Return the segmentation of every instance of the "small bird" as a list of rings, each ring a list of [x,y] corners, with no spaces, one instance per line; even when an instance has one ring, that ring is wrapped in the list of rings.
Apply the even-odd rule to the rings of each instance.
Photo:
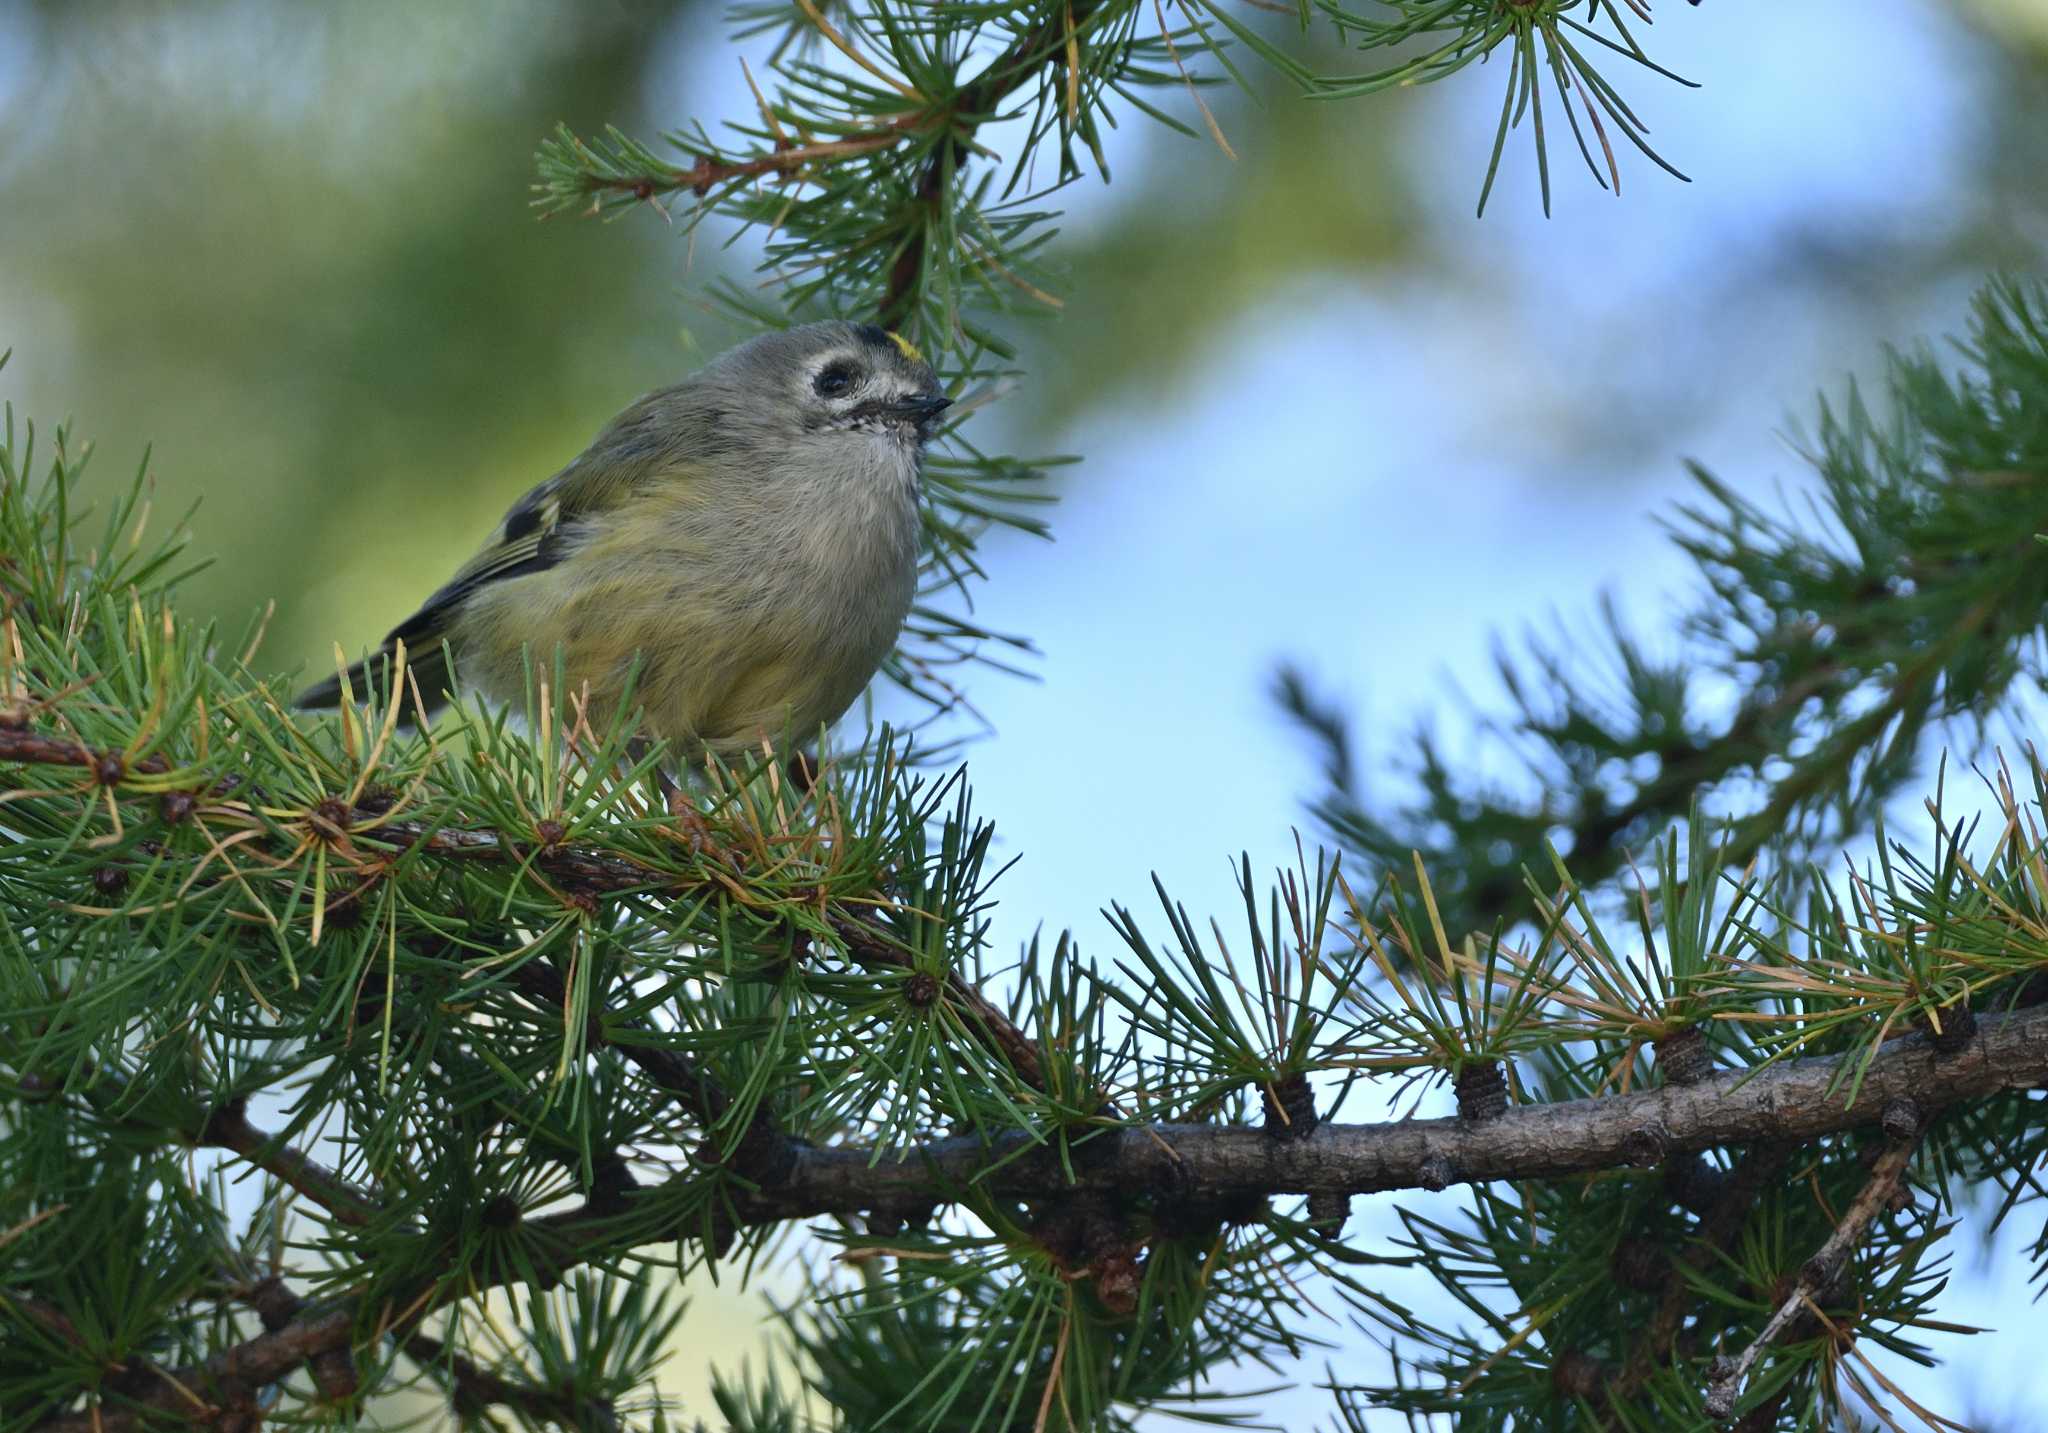
[[[624,699],[641,711],[640,737],[665,739],[684,761],[812,736],[851,706],[893,646],[914,597],[920,542],[919,486],[925,448],[949,402],[931,368],[907,341],[877,326],[831,320],[759,336],[730,350],[681,383],[646,395],[621,412],[569,466],[517,500],[483,549],[348,674],[358,692],[402,642],[423,698],[436,710],[455,679],[502,703],[521,697],[528,672],[552,673],[558,651],[569,692],[588,691],[592,721],[611,721]],[[340,677],[318,683],[296,700],[301,709],[338,705]]]

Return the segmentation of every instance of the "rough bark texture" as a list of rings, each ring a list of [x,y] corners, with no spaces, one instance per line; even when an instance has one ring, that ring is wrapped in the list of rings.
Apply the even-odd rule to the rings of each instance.
[[[1945,1054],[1923,1033],[1892,1040],[1870,1062],[1853,1102],[1847,1100],[1848,1056],[1789,1061],[1747,1079],[1732,1071],[1691,1084],[1554,1104],[1521,1106],[1485,1122],[1444,1119],[1320,1126],[1302,1138],[1276,1139],[1258,1126],[1168,1125],[1107,1128],[1076,1143],[1070,1180],[1051,1149],[1027,1150],[1021,1135],[985,1142],[967,1136],[941,1140],[875,1163],[870,1150],[795,1144],[786,1175],[771,1187],[732,1190],[738,1217],[756,1223],[834,1213],[924,1211],[972,1186],[1002,1193],[1099,1202],[1146,1190],[1252,1198],[1293,1193],[1329,1196],[1437,1186],[1446,1169],[1459,1181],[1512,1180],[1564,1176],[1638,1164],[1653,1147],[1662,1159],[1711,1147],[1803,1140],[1853,1127],[1897,1123],[1898,1101],[1910,1101],[1917,1120],[1957,1102],[2048,1082],[2048,1006],[1981,1018],[1967,1045]],[[132,1403],[220,1428],[255,1387],[275,1381],[319,1354],[348,1346],[357,1325],[354,1307],[322,1308],[196,1365],[176,1370]],[[618,1209],[607,1204],[529,1221],[554,1253],[554,1273],[565,1271],[605,1250]],[[37,1425],[44,1430],[131,1429],[141,1426],[134,1411],[63,1414]],[[621,1195],[626,1205],[664,1195],[658,1186]],[[430,1296],[406,1311],[406,1320],[421,1318],[435,1303]]]

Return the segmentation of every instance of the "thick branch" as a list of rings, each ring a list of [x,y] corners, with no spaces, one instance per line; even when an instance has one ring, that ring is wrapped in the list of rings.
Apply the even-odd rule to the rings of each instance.
[[[1768,1141],[1797,1141],[1881,1122],[1890,1102],[1910,1099],[1922,1112],[2048,1081],[2048,1006],[1980,1020],[1978,1038],[1956,1055],[1942,1055],[1918,1033],[1889,1042],[1873,1057],[1852,1105],[1841,1090],[1830,1092],[1856,1054],[1791,1061],[1753,1075],[1732,1071],[1689,1085],[1512,1109],[1493,1121],[1469,1122],[1451,1118],[1358,1125],[1323,1124],[1304,1138],[1276,1141],[1257,1126],[1163,1125],[1107,1128],[1073,1149],[1074,1181],[1065,1178],[1060,1153],[1019,1132],[984,1142],[968,1136],[940,1140],[877,1162],[871,1149],[808,1148],[781,1190],[764,1190],[739,1206],[754,1220],[943,1202],[970,1186],[1012,1195],[1054,1196],[1073,1188],[1106,1193],[1187,1189],[1256,1195],[1373,1192],[1430,1187],[1446,1165],[1453,1181],[1476,1182],[1554,1177],[1641,1165],[1683,1152]]]
[[[1365,1193],[1432,1186],[1446,1164],[1456,1180],[1479,1181],[1556,1177],[1636,1165],[1707,1147],[1810,1138],[1883,1121],[1888,1108],[1905,1099],[1924,1117],[1947,1105],[2048,1082],[2048,1006],[1980,1020],[1977,1035],[1964,1050],[1944,1056],[1919,1033],[1891,1041],[1871,1060],[1853,1104],[1833,1090],[1855,1054],[1791,1061],[1747,1078],[1733,1071],[1690,1085],[1513,1109],[1492,1121],[1412,1120],[1366,1125],[1322,1125],[1301,1139],[1276,1140],[1256,1126],[1170,1125],[1106,1128],[1071,1151],[1072,1180],[1057,1152],[1018,1133],[984,1142],[964,1135],[877,1160],[872,1149],[799,1146],[789,1175],[774,1188],[732,1188],[732,1206],[744,1222],[765,1223],[837,1212],[922,1210],[973,1189],[1047,1199],[1078,1192],[1091,1197],[1153,1191],[1168,1199],[1195,1193]],[[158,1410],[193,1409],[184,1389],[237,1391],[281,1378],[306,1359],[349,1343],[354,1315],[347,1307],[320,1313],[171,1374],[179,1385],[137,1399]],[[615,1252],[619,1213],[587,1207],[528,1222],[552,1253],[545,1276]],[[445,1279],[410,1311],[411,1318],[512,1276],[505,1270],[469,1281]],[[129,1413],[87,1414],[46,1419],[38,1431],[137,1428]],[[704,1176],[687,1170],[664,1185],[627,1194],[627,1210]]]

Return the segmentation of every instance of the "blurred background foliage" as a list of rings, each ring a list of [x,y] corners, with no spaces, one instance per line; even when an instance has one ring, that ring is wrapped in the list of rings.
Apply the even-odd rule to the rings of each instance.
[[[153,441],[163,505],[205,500],[195,524],[202,548],[223,558],[187,603],[236,618],[280,598],[267,649],[277,666],[326,661],[331,643],[365,644],[412,607],[423,574],[454,562],[514,494],[573,455],[604,415],[733,338],[729,319],[696,297],[717,268],[739,266],[710,242],[670,243],[659,221],[534,223],[527,209],[534,143],[555,124],[652,131],[697,114],[745,113],[719,0],[507,0],[280,7],[255,0],[14,0],[0,4],[0,334],[17,352],[7,386],[29,411],[72,413],[117,464]],[[1072,271],[1061,323],[1040,333],[1011,423],[1063,429],[1088,405],[1167,395],[1214,341],[1283,293],[1320,282],[1402,289],[1453,282],[1507,303],[1526,269],[1485,251],[1519,236],[1427,202],[1423,170],[1468,186],[1481,159],[1433,94],[1397,92],[1364,103],[1304,103],[1271,71],[1252,67],[1253,94],[1223,88],[1208,98],[1240,159],[1142,123],[1121,130],[1113,190],[1078,191],[1059,257]],[[1717,286],[1670,297],[1673,322],[1711,344],[1709,313],[1732,302],[1768,313],[1774,290],[1859,307],[1872,328],[1890,329],[1873,307],[1915,314],[1925,288],[2038,257],[2048,229],[2048,8],[2033,0],[1956,0],[1948,11],[1975,39],[1982,111],[1970,172],[1947,176],[1967,207],[1874,237],[1847,208],[1837,223],[1775,234]],[[1669,390],[1570,442],[1648,435],[1668,462],[1669,414],[1701,399]],[[1683,73],[1685,33],[1670,23],[1653,37]],[[1638,99],[1668,114],[1684,103],[1648,83]],[[1320,33],[1304,45],[1324,65],[1341,59]],[[1669,184],[1640,165],[1632,188]],[[1509,180],[1531,166],[1511,147]]]
[[[1307,103],[1265,69],[1206,96],[1238,158],[1129,116],[1109,152],[1114,186],[1078,185],[1054,256],[1068,271],[1060,320],[1021,334],[1028,381],[992,415],[1031,451],[1078,448],[1090,461],[1058,478],[1078,499],[1052,518],[1066,561],[1012,534],[995,539],[1002,618],[1033,636],[1082,563],[1120,564],[1134,541],[1175,548],[1193,530],[1218,546],[1187,549],[1187,573],[1240,537],[1235,508],[1147,525],[1155,506],[1212,491],[1197,474],[1128,458],[1216,420],[1261,431],[1256,461],[1221,480],[1299,524],[1402,531],[1383,503],[1427,505],[1464,466],[1509,469],[1516,502],[1472,517],[1526,545],[1592,505],[1638,513],[1679,481],[1677,459],[1722,424],[1752,435],[1882,341],[1957,327],[1962,297],[1988,269],[2042,270],[2048,234],[2048,7],[2039,0],[1904,0],[1873,17],[1844,2],[1765,12],[1659,4],[1656,57],[1708,86],[1688,92],[1647,77],[1630,93],[1691,188],[1634,165],[1618,202],[1562,171],[1558,220],[1541,219],[1526,142],[1512,144],[1486,221],[1470,214],[1498,100],[1497,77],[1331,104]],[[0,394],[43,420],[72,415],[114,478],[151,443],[161,512],[197,509],[197,549],[220,560],[187,589],[182,610],[235,629],[276,600],[264,653],[276,669],[326,665],[335,642],[358,652],[405,614],[522,490],[572,457],[609,414],[736,336],[701,294],[714,273],[747,271],[752,250],[681,239],[650,212],[609,224],[532,218],[533,148],[555,125],[642,133],[750,112],[720,0],[461,0],[282,6],[255,0],[0,0],[0,348],[13,348]],[[1233,572],[1243,586],[1299,584],[1399,624],[1425,605],[1466,634],[1524,614],[1410,589],[1363,559],[1319,580],[1300,569]],[[1257,665],[1303,646],[1327,674],[1357,659],[1383,719],[1425,706],[1433,674],[1332,649],[1246,596],[1239,645]],[[1137,886],[1116,869],[1049,909],[1063,867],[1043,863],[1005,932],[1073,920]],[[1402,416],[1433,439],[1352,429],[1331,394],[1427,394]],[[1086,602],[1098,626],[1204,621],[1113,587]],[[1544,590],[1580,593],[1628,559],[1565,547],[1529,560],[1568,569]],[[755,1331],[696,1308],[684,1333],[708,1357],[754,1343]],[[1435,517],[1450,588],[1503,581]],[[1098,731],[1116,715],[1080,660],[1061,698]],[[1215,660],[1278,748],[1297,741],[1236,664]],[[1829,154],[1855,172],[1821,185],[1760,159]],[[1269,792],[1246,841],[1300,817],[1293,791]],[[1189,772],[1218,752],[1164,737],[1152,766]],[[984,802],[1010,815],[1001,760],[979,757]],[[1328,369],[1327,384],[1267,372],[1276,352]],[[1328,330],[1361,305],[1374,316],[1350,347]],[[1037,727],[1043,747],[1073,750],[1074,732],[1050,716]],[[1225,776],[1208,796],[1226,830],[1238,811]],[[1114,659],[1145,707],[1144,657]],[[1340,53],[1289,36],[1310,61],[1336,67]],[[1109,832],[1145,865],[1168,859]],[[693,1387],[703,1355],[673,1370]]]

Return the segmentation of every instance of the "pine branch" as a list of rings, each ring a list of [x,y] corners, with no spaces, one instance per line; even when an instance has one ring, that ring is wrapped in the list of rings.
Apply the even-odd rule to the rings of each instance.
[[[950,146],[942,145],[929,157],[915,188],[916,203],[935,213],[943,203],[948,175],[967,157],[975,129],[995,116],[996,109],[1040,67],[1063,58],[1066,45],[1086,28],[1098,6],[1095,0],[1076,0],[1052,9],[1046,17],[1018,39],[954,97],[946,118],[954,137]],[[911,305],[923,279],[927,261],[929,224],[917,226],[890,268],[877,317],[885,325],[900,322]]]
[[[339,1224],[356,1229],[366,1226],[378,1210],[376,1196],[248,1121],[245,1100],[238,1098],[210,1110],[194,1109],[166,1132],[193,1146],[226,1150],[328,1212]],[[95,1072],[79,1098],[100,1114],[127,1122],[125,1113],[134,1095],[128,1083],[119,1076],[104,1070]],[[64,1091],[63,1084],[32,1072],[21,1079],[20,1088],[32,1098],[42,1099]]]
[[[530,1420],[553,1422],[581,1433],[617,1433],[621,1426],[615,1408],[608,1402],[579,1396],[569,1391],[548,1388],[494,1374],[430,1334],[413,1333],[402,1341],[404,1352],[420,1366],[448,1379],[454,1410],[461,1415],[471,1415],[493,1405],[512,1409]]]
[[[267,1334],[276,1334],[291,1327],[307,1312],[307,1302],[290,1289],[281,1275],[273,1272],[236,1289],[236,1296],[255,1310]],[[361,1384],[352,1349],[345,1345],[321,1349],[309,1356],[306,1367],[319,1397],[325,1403],[341,1407],[354,1398]]]
[[[744,179],[763,176],[792,176],[809,167],[869,153],[894,145],[928,127],[928,115],[899,115],[880,128],[831,141],[789,146],[751,159],[718,161],[703,155],[687,168],[668,168],[665,173],[613,177],[594,175],[586,181],[586,191],[592,195],[627,194],[642,202],[660,194],[686,190],[701,200],[714,189]]]
[[[953,972],[943,982],[944,995],[966,1015],[968,1026],[991,1052],[1005,1060],[1023,1083],[1043,1093],[1047,1090],[1044,1069],[1034,1042],[976,987]],[[833,919],[833,927],[845,943],[850,955],[873,968],[912,969],[911,961],[900,951],[889,945],[864,919],[841,914]]]
[[[1705,1401],[1706,1412],[1717,1420],[1731,1418],[1753,1366],[1772,1344],[1805,1313],[1818,1313],[1818,1302],[1841,1274],[1842,1267],[1878,1212],[1891,1204],[1906,1169],[1919,1146],[1921,1114],[1911,1101],[1901,1098],[1886,1111],[1887,1132],[1896,1129],[1891,1143],[1878,1157],[1867,1180],[1826,1242],[1801,1268],[1800,1275],[1764,1327],[1737,1357],[1716,1359]]]
[[[1819,1057],[1633,1094],[1520,1107],[1487,1121],[1413,1120],[1363,1125],[1322,1125],[1305,1137],[1280,1140],[1253,1126],[1157,1125],[1112,1128],[1076,1141],[1066,1158],[1029,1136],[956,1137],[897,1154],[858,1148],[802,1148],[782,1181],[729,1195],[739,1222],[758,1225],[831,1214],[919,1211],[963,1197],[1085,1201],[1145,1194],[1176,1200],[1261,1198],[1284,1194],[1360,1194],[1442,1186],[1445,1167],[1454,1181],[1521,1181],[1648,1166],[1691,1150],[1797,1140],[1883,1123],[1903,1100],[1927,1117],[1953,1104],[2048,1082],[2048,1007],[1980,1019],[1976,1036],[1960,1053],[1944,1054],[1923,1034],[1892,1040],[1870,1061],[1853,1101],[1842,1096],[1846,1057]],[[324,1310],[169,1375],[164,1389],[141,1400],[160,1413],[187,1409],[189,1420],[286,1374],[306,1359],[348,1346],[356,1318],[345,1308]],[[623,1210],[583,1208],[528,1221],[538,1246],[553,1250],[547,1279],[605,1254],[612,1231],[637,1208],[658,1208],[702,1176],[687,1170],[661,1185],[628,1193]],[[510,1271],[472,1286],[448,1285],[413,1303],[407,1321],[510,1277]],[[37,1425],[39,1430],[91,1429],[91,1415],[70,1415]],[[113,1415],[100,1426],[110,1430],[141,1426]]]
[[[1797,1145],[1767,1141],[1751,1145],[1736,1168],[1721,1180],[1715,1200],[1700,1220],[1684,1257],[1684,1265],[1696,1272],[1704,1272],[1716,1259],[1725,1258],[1767,1193],[1783,1171]],[[1667,1275],[1666,1287],[1654,1315],[1635,1342],[1628,1360],[1610,1391],[1610,1401],[1624,1404],[1653,1372],[1667,1365],[1690,1307],[1697,1302],[1697,1293],[1684,1278]]]
[[[790,139],[768,110],[774,141],[764,152],[736,158],[700,152],[689,166],[662,165],[643,147],[614,130],[598,148],[565,130],[542,149],[542,206],[553,213],[577,199],[591,198],[598,207],[607,195],[642,201],[685,190],[701,203],[719,191],[762,177],[830,182],[829,169],[916,142],[930,147],[910,187],[910,214],[894,216],[904,235],[888,268],[875,311],[878,322],[891,325],[906,323],[926,275],[931,224],[948,206],[949,192],[974,147],[975,132],[998,116],[1000,107],[1047,66],[1068,62],[1101,7],[1100,0],[1064,0],[1050,6],[969,82],[952,86],[947,97],[935,104],[914,89],[901,96],[913,105],[878,117],[873,123],[844,129],[835,139],[799,143]],[[814,11],[811,22],[819,32],[837,34]]]
[[[0,1304],[74,1350],[90,1353],[91,1345],[65,1313],[46,1301],[17,1291],[0,1288]],[[168,1392],[182,1399],[189,1385],[142,1354],[132,1354],[105,1373],[107,1383],[125,1395],[132,1392],[144,1394]],[[118,1427],[116,1423],[100,1421],[89,1411],[80,1422],[72,1418],[51,1418],[35,1426],[39,1429]]]
[[[126,753],[116,750],[95,750],[80,743],[33,732],[26,727],[26,714],[12,715],[0,711],[0,762],[75,767],[90,770],[98,784],[112,786],[133,775],[161,775],[172,769],[162,757],[149,756],[131,760]]]
[[[716,1079],[681,1052],[622,1038],[618,1034],[650,1033],[628,1024],[616,1032],[607,1029],[603,1016],[594,1010],[587,1016],[585,1038],[590,1048],[609,1046],[644,1071],[658,1087],[670,1093],[703,1130],[710,1131],[725,1122],[733,1107],[732,1097]],[[799,1153],[800,1143],[779,1129],[765,1100],[755,1105],[745,1128],[731,1149],[711,1162],[726,1162],[743,1178],[773,1183]],[[538,963],[527,963],[512,974],[515,985],[549,1009],[566,1014],[571,1007],[570,996],[558,973]]]
[[[250,1123],[240,1100],[213,1111],[193,1137],[196,1144],[230,1150],[250,1164],[270,1174],[280,1182],[329,1212],[341,1224],[352,1228],[368,1225],[376,1210],[376,1197]]]
[[[352,1341],[354,1309],[342,1307],[301,1315],[281,1327],[232,1346],[200,1362],[164,1372],[159,1380],[111,1408],[94,1407],[82,1412],[57,1415],[34,1425],[36,1433],[132,1433],[181,1421],[192,1426],[217,1428],[227,1433],[260,1427],[256,1395],[314,1358],[347,1349]]]
[[[1981,730],[2041,668],[2037,640],[2048,617],[2048,571],[2033,535],[2048,529],[2048,293],[1996,282],[1977,296],[1965,369],[1947,373],[1930,350],[1891,353],[1884,384],[1892,414],[1877,415],[1856,392],[1840,408],[1824,405],[1807,457],[1815,469],[1817,514],[1777,516],[1696,467],[1702,495],[1666,520],[1673,541],[1696,564],[1703,595],[1681,622],[1693,640],[1682,656],[1654,657],[1603,603],[1601,640],[1530,641],[1527,656],[1498,658],[1513,712],[1484,727],[1523,778],[1512,786],[1476,779],[1423,735],[1410,758],[1420,798],[1383,810],[1348,782],[1348,732],[1298,674],[1283,674],[1274,691],[1283,709],[1327,753],[1331,775],[1314,811],[1340,843],[1379,870],[1400,870],[1421,850],[1454,939],[1529,918],[1523,869],[1546,842],[1567,853],[1576,879],[1591,889],[1625,876],[1631,854],[1704,802],[1736,807],[1723,864],[1737,870],[1767,852],[1793,866],[1868,828],[1914,777],[1922,740],[1955,717]],[[1734,693],[1734,711],[1720,718],[1726,695],[1705,695],[1715,680]]]
[[[551,877],[570,897],[595,901],[628,893],[655,894],[683,901],[726,888],[717,878],[683,876],[593,848],[571,844],[522,846],[496,831],[409,821],[386,821],[382,804],[333,804],[323,817],[333,828],[357,829],[363,842],[464,862],[527,866]],[[722,1121],[732,1101],[708,1075],[679,1053],[611,1037],[593,1013],[587,1032],[592,1045],[612,1045],[673,1094],[706,1129]],[[172,769],[158,757],[129,766],[121,754],[48,738],[27,729],[0,727],[0,763],[88,768],[105,788],[119,788],[131,773],[159,775]],[[1026,1084],[1043,1091],[1044,1075],[1035,1044],[995,1004],[955,974],[944,981],[947,998],[955,1002],[992,1051],[1008,1062]],[[827,919],[853,957],[871,967],[910,970],[911,964],[866,917],[864,907],[836,902],[827,907]],[[557,973],[529,963],[515,972],[514,982],[544,1005],[561,1010],[567,994]],[[757,1110],[749,1146],[765,1154],[774,1133],[765,1110]]]

